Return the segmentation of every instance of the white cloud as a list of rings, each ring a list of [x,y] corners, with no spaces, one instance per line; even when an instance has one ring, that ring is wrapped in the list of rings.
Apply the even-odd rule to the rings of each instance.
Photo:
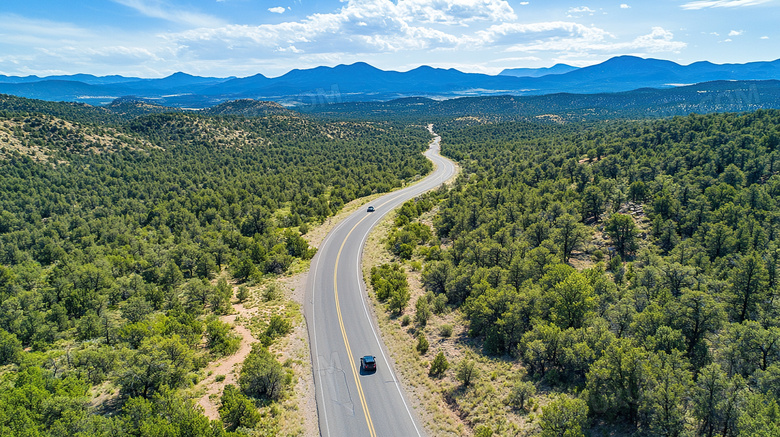
[[[520,5],[525,6],[530,4],[530,2],[526,1],[522,1],[524,2],[520,2]]]
[[[284,52],[301,52],[309,54],[338,52],[358,54],[363,53],[395,52],[407,50],[451,49],[470,39],[464,35],[457,36],[441,29],[441,25],[465,26],[474,21],[500,22],[516,20],[517,16],[505,0],[400,0],[396,3],[390,0],[350,0],[336,12],[313,14],[300,21],[257,25],[229,25],[194,29],[165,35],[168,40],[180,47],[181,51],[198,52],[216,58],[224,56],[225,49],[236,54],[241,52],[257,54],[257,49],[273,50],[277,53]]]
[[[625,4],[621,4],[620,7],[622,9],[630,9],[631,7],[630,5],[623,3]]]
[[[162,0],[112,0],[115,2],[133,9],[145,16],[156,18],[189,26],[204,27],[218,26],[225,23],[221,20],[208,15],[181,9],[171,7]]]
[[[760,38],[760,39],[765,40],[771,39],[768,37],[770,36],[763,36],[761,37]]]
[[[681,7],[688,10],[697,10],[707,8],[716,8],[727,7],[725,8],[752,6],[767,3],[773,0],[698,0],[683,4]]]
[[[504,0],[398,0],[396,7],[399,13],[407,18],[425,23],[463,24],[472,21],[498,21],[515,20],[517,17],[510,5]],[[371,3],[377,2],[350,1],[350,4]]]
[[[282,14],[287,10],[283,7],[279,6],[277,7],[273,7],[268,9],[270,12],[278,14]]]
[[[745,31],[739,30],[740,31],[735,30],[731,30],[728,35],[729,36],[738,36],[743,34],[744,32]]]
[[[477,32],[477,37],[483,45],[508,45],[517,46],[524,41],[531,44],[546,40],[551,41],[574,40],[600,41],[611,35],[604,30],[594,27],[590,27],[573,22],[556,21],[524,24],[520,23],[505,23],[491,26],[483,31]]]
[[[596,11],[586,6],[582,6],[580,7],[576,7],[570,8],[567,12],[569,17],[575,16],[579,16],[584,14],[593,15]]]
[[[630,51],[638,53],[677,52],[686,47],[686,43],[673,40],[674,36],[671,32],[659,27],[653,27],[650,34],[640,36],[631,41],[621,42],[614,41],[615,37],[601,29],[593,28],[585,28],[588,30],[578,35],[574,33],[571,37],[559,38],[550,38],[546,40],[535,41],[527,44],[520,44],[510,47],[507,51],[532,53],[543,51],[551,51],[568,56],[579,56],[596,51],[618,54],[625,54]]]

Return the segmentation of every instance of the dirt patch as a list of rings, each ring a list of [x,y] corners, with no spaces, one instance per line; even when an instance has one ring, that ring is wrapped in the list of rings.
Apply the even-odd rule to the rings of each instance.
[[[208,376],[195,387],[195,392],[206,391],[197,402],[203,409],[206,416],[211,420],[220,420],[218,409],[221,396],[225,386],[229,384],[237,385],[238,372],[240,371],[240,366],[249,354],[253,345],[257,340],[246,326],[235,322],[239,314],[243,320],[251,320],[254,316],[254,311],[237,302],[232,305],[234,314],[219,317],[221,321],[232,324],[234,330],[241,338],[239,349],[235,354],[210,363],[206,370]],[[225,378],[218,382],[217,377]]]

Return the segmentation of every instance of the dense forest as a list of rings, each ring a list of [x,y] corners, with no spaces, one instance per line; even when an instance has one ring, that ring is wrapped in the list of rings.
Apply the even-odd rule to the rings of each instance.
[[[534,96],[513,96],[509,95],[459,98],[437,100],[421,97],[402,98],[384,102],[352,102],[322,105],[303,106],[295,109],[309,114],[337,119],[384,120],[389,117],[414,123],[421,118],[439,124],[456,118],[460,121],[498,122],[563,120],[569,122],[593,121],[620,118],[643,119],[687,115],[691,113],[738,112],[780,108],[780,81],[717,81],[662,89],[648,88],[616,93],[580,94],[562,93]]]
[[[375,266],[368,279],[393,320],[403,327],[439,401],[464,421],[475,436],[517,435],[780,436],[780,208],[780,110],[738,114],[693,115],[658,120],[569,122],[559,118],[487,123],[488,119],[435,114],[443,152],[461,165],[464,172],[453,184],[406,203],[397,211],[384,246],[396,262]],[[431,170],[421,153],[430,138],[423,122],[405,113],[399,122],[324,121],[252,101],[233,102],[204,113],[174,112],[128,100],[103,108],[2,97],[0,109],[0,436],[182,436],[275,435],[282,433],[278,418],[296,376],[288,363],[277,360],[272,346],[292,329],[289,317],[276,315],[256,333],[259,338],[235,380],[220,396],[219,420],[209,421],[188,394],[210,362],[235,352],[238,340],[230,325],[218,319],[266,280],[306,266],[314,251],[302,236],[353,199],[396,188]]]
[[[456,122],[438,126],[444,153],[463,166],[463,174],[448,192],[441,190],[406,204],[399,212],[386,244],[399,262],[374,268],[371,279],[380,301],[385,301],[403,325],[411,324],[409,342],[414,344],[435,380],[448,376],[454,384],[442,390],[441,398],[480,435],[516,435],[529,432],[543,435],[780,436],[780,239],[779,110],[741,114],[696,115],[651,121],[615,121],[593,124],[502,123],[465,127]],[[465,338],[451,338],[453,327],[444,323],[448,307],[466,323]],[[422,267],[419,277],[427,293],[410,298],[404,269],[411,275]]]
[[[220,420],[210,422],[183,392],[205,377],[203,370],[210,361],[236,352],[238,337],[217,317],[230,312],[233,299],[247,299],[247,289],[310,259],[315,252],[301,235],[355,198],[393,189],[430,170],[430,164],[421,154],[429,138],[426,129],[386,123],[321,123],[271,107],[277,114],[251,118],[174,113],[117,116],[106,109],[5,98],[10,103],[0,109],[0,436],[171,436],[274,435],[280,432],[274,417],[280,414],[276,401],[285,397],[296,375],[267,348],[291,330],[289,318],[273,316],[244,363],[235,387],[229,384],[221,396]]]

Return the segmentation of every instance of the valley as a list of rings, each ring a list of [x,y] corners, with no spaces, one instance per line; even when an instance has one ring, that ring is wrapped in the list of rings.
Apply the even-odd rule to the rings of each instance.
[[[582,118],[590,97],[575,97],[556,112],[550,96],[539,97],[538,112],[515,97],[346,103],[292,110],[271,103],[240,99],[198,113],[130,100],[103,107],[4,97],[0,120],[0,385],[0,429],[6,435],[219,435],[396,435],[402,416],[412,418],[405,434],[501,436],[540,435],[562,428],[578,434],[661,435],[665,430],[694,435],[751,435],[774,429],[780,359],[777,294],[779,112],[771,109],[664,117],[632,116],[628,96],[606,95],[602,116]],[[428,161],[422,154],[432,146],[461,168],[457,177],[437,189],[452,174],[445,160]],[[743,91],[749,104],[772,101],[771,88]],[[379,359],[376,374],[361,374],[358,358],[370,353]],[[635,108],[661,108],[655,93]],[[325,315],[336,306],[341,316]]]

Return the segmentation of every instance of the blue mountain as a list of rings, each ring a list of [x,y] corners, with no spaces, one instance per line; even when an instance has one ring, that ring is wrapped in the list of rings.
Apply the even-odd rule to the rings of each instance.
[[[89,75],[60,76],[43,78],[0,76],[0,93],[47,100],[74,101],[105,105],[117,97],[128,96],[170,106],[191,107],[209,107],[225,101],[248,98],[275,101],[288,105],[315,104],[351,101],[381,101],[414,96],[441,98],[500,95],[542,95],[564,92],[587,94],[628,91],[643,88],[668,88],[681,85],[721,80],[763,80],[780,79],[780,60],[739,64],[715,64],[705,61],[682,65],[669,61],[628,56],[619,56],[589,67],[577,68],[560,64],[549,69],[505,70],[507,74],[493,75],[466,73],[453,69],[445,69],[423,66],[404,72],[382,70],[362,62],[346,65],[292,70],[282,76],[270,78],[260,74],[242,78],[199,77],[180,72],[161,79],[123,78],[119,76],[98,77]]]

